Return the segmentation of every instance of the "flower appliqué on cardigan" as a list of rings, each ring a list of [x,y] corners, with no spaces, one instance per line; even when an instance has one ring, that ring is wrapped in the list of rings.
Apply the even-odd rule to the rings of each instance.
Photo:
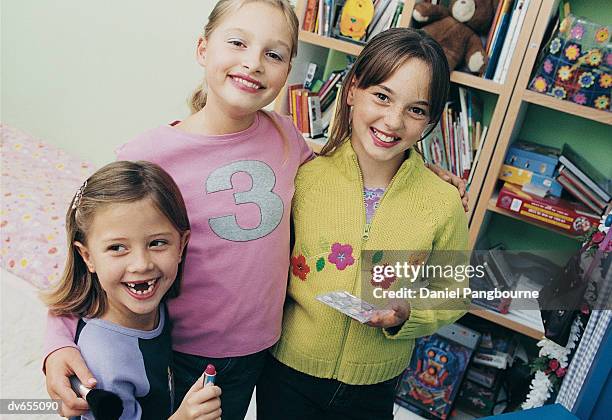
[[[303,281],[305,281],[310,271],[310,268],[306,262],[305,256],[300,254],[291,258],[291,262],[292,272],[294,276],[299,277]]]
[[[353,249],[350,244],[346,244],[334,243],[331,247],[331,252],[328,256],[328,261],[333,264],[335,264],[338,270],[344,270],[348,266],[352,265],[355,261],[352,255]]]

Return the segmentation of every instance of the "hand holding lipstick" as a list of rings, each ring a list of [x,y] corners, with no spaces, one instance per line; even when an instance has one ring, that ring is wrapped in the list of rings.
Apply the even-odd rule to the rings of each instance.
[[[196,381],[185,396],[179,408],[169,420],[195,419],[202,420],[216,420],[221,418],[221,401],[219,397],[221,394],[221,390],[218,386],[214,386],[214,376],[207,366],[206,372],[199,378]],[[207,382],[207,377],[212,376],[212,383],[209,378]],[[214,372],[214,366],[210,365],[212,369]]]

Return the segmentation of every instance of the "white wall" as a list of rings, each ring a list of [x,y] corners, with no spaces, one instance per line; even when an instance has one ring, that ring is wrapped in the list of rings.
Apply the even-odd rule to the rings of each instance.
[[[203,77],[203,70],[195,61],[195,45],[216,0],[2,0],[1,8],[1,66],[1,121],[66,150],[74,155],[101,165],[114,160],[114,149],[141,132],[188,115],[187,99]],[[290,78],[292,82],[303,80],[305,67],[302,63],[314,60],[324,64],[326,50],[300,43],[300,55],[294,62],[294,70]]]
[[[211,0],[152,1],[146,0],[2,0],[1,32],[2,64],[1,121],[72,152],[76,155],[101,165],[114,159],[113,149],[146,129],[183,117],[188,113],[187,98],[204,74],[194,58],[196,40],[215,1]]]

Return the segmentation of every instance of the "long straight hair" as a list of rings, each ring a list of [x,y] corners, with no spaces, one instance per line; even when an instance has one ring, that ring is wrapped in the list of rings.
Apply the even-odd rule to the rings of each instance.
[[[98,317],[104,314],[108,306],[106,294],[102,288],[96,274],[89,271],[75,244],[76,241],[87,244],[88,234],[97,211],[109,205],[121,203],[130,203],[150,198],[159,211],[170,221],[182,237],[184,233],[191,229],[184,201],[178,187],[169,174],[156,164],[142,161],[131,162],[127,161],[118,161],[105,166],[90,176],[74,197],[66,215],[66,226],[68,253],[63,275],[57,286],[49,292],[43,293],[41,297],[54,315],[73,315],[83,317]],[[186,252],[185,247],[177,272],[177,276],[172,286],[166,293],[164,299],[178,296]]]
[[[430,69],[429,97],[430,111],[429,128],[422,137],[426,137],[434,128],[439,121],[447,98],[450,84],[450,73],[448,63],[443,51],[439,44],[424,31],[410,28],[393,28],[376,35],[364,48],[354,64],[347,74],[343,82],[341,92],[329,140],[321,151],[320,155],[329,155],[351,136],[351,117],[347,99],[350,87],[354,83],[356,88],[363,89],[382,83],[407,61],[413,59],[422,60]]]

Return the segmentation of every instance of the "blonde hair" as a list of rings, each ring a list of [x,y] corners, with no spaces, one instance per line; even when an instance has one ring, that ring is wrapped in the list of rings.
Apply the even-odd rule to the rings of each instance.
[[[236,11],[246,4],[256,2],[267,4],[279,9],[285,16],[291,36],[291,58],[295,57],[297,53],[298,44],[299,22],[294,10],[287,0],[220,0],[214,7],[210,14],[202,36],[206,40],[226,16]],[[205,81],[202,81],[192,95],[189,102],[192,114],[197,112],[204,108],[207,95]]]
[[[102,288],[96,274],[90,273],[74,242],[78,241],[86,245],[88,232],[97,211],[108,205],[120,203],[128,203],[150,198],[154,204],[167,218],[181,235],[190,230],[190,226],[185,205],[180,190],[169,174],[156,164],[142,161],[131,162],[125,161],[117,161],[101,168],[86,180],[73,199],[66,216],[66,227],[68,251],[67,258],[62,278],[55,288],[41,295],[42,300],[47,304],[54,315],[73,315],[81,317],[98,317],[104,314],[108,305],[106,294]],[[176,297],[179,292],[185,258],[185,248],[177,273],[176,280],[163,298]]]

